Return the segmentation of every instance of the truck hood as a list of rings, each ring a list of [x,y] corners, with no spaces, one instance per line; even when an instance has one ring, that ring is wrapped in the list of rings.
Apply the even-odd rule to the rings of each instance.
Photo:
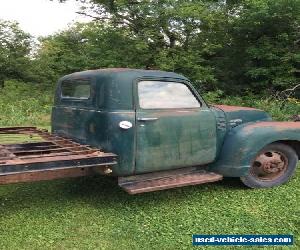
[[[213,107],[222,110],[225,114],[226,119],[229,126],[234,127],[238,125],[250,122],[261,121],[271,121],[272,119],[269,114],[262,110],[257,109],[248,107],[231,106],[223,105],[213,105]]]

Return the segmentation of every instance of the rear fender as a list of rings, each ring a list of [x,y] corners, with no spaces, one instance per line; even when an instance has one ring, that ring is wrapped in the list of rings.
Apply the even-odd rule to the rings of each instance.
[[[239,177],[247,175],[252,162],[255,157],[263,148],[269,144],[280,141],[300,141],[300,123],[296,122],[257,122],[255,123],[250,123],[238,126],[230,130],[227,134],[221,151],[217,161],[209,167],[210,170],[221,174],[228,177]]]

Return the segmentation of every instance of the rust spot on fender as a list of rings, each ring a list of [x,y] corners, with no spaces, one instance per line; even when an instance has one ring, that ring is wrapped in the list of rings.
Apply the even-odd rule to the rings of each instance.
[[[249,132],[256,128],[265,128],[267,127],[275,129],[277,131],[281,131],[291,129],[299,129],[300,131],[300,123],[294,122],[279,122],[273,121],[275,122],[269,121],[267,122],[259,122],[251,124],[245,127],[245,131],[248,132]]]
[[[223,111],[228,112],[242,111],[249,110],[259,110],[259,109],[248,107],[235,106],[223,105],[213,105],[213,106],[223,110]]]

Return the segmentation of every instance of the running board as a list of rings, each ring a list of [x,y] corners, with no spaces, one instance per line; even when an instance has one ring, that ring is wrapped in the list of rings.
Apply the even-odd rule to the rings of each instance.
[[[204,170],[193,167],[191,168],[187,168],[175,170],[157,172],[153,173],[124,177],[119,177],[118,182],[119,186],[123,188],[127,193],[131,194],[135,194],[155,191],[174,188],[192,185],[196,185],[206,183],[222,180],[223,176],[216,173],[210,172]]]

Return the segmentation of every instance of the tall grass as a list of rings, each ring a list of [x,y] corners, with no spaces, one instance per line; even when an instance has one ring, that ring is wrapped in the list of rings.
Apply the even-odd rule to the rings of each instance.
[[[7,81],[4,88],[0,89],[0,126],[12,126],[35,125],[39,125],[46,126],[50,124],[50,117],[53,95],[52,91],[48,89],[43,89],[42,87],[35,84],[28,84],[20,82],[14,81]]]

